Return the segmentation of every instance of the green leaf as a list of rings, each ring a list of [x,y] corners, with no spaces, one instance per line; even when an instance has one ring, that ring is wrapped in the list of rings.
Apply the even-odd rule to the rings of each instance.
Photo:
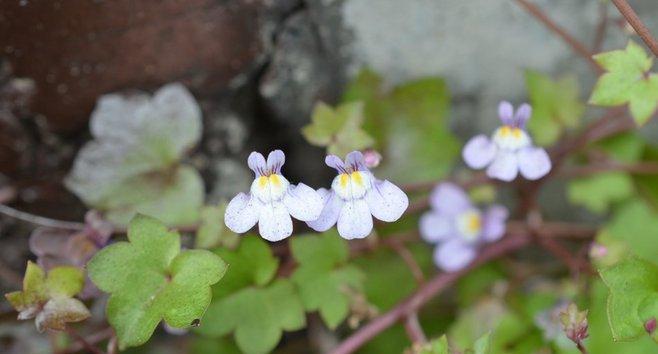
[[[641,125],[647,122],[658,106],[658,76],[648,73],[653,63],[653,58],[646,53],[644,49],[631,40],[625,50],[619,50],[598,54],[593,57],[606,71],[597,81],[590,98],[590,103],[605,106],[614,106],[628,103],[632,114],[636,122]]]
[[[631,197],[634,193],[634,186],[632,178],[628,174],[621,172],[605,172],[590,176],[576,179],[569,182],[568,187],[568,197],[571,202],[575,204],[584,206],[594,213],[603,213],[608,210],[609,206],[617,202],[623,201]]]
[[[226,202],[222,202],[215,206],[205,206],[201,211],[201,219],[199,227],[196,234],[195,245],[196,248],[203,248],[207,249],[214,248],[221,245],[233,250],[239,244],[239,236],[227,228],[224,223],[224,215],[227,204]]]
[[[213,295],[215,299],[220,298],[233,293],[243,288],[254,285],[259,286],[263,286],[269,283],[274,277],[278,268],[278,259],[274,257],[268,244],[259,237],[254,235],[242,236],[239,246],[235,250],[231,250],[224,248],[219,248],[214,251],[217,254],[230,265],[230,270],[219,285],[213,288]]]
[[[121,348],[140,345],[146,342],[162,319],[169,325],[176,328],[187,328],[202,317],[211,300],[212,295],[210,287],[221,279],[226,269],[226,264],[217,255],[205,250],[180,250],[180,236],[176,232],[168,231],[165,225],[153,218],[138,214],[130,223],[128,229],[128,242],[117,242],[101,250],[88,264],[89,276],[99,289],[111,294],[106,310],[108,320],[115,330]]]
[[[424,181],[443,177],[449,172],[460,151],[460,143],[450,131],[447,119],[450,97],[448,88],[444,80],[433,77],[421,79],[402,84],[389,91],[383,90],[381,78],[370,71],[363,71],[347,89],[343,99],[348,102],[359,101],[365,103],[366,122],[364,128],[370,135],[377,138],[377,148],[381,150],[384,157],[383,164],[379,167],[380,173],[401,182]]]
[[[650,208],[646,203],[641,200],[636,199],[628,202],[621,206],[615,213],[610,222],[606,225],[605,229],[613,239],[622,241],[627,245],[631,252],[630,253],[650,261],[654,261],[658,250],[658,215],[655,211]]]
[[[447,337],[444,335],[439,338],[430,341],[424,345],[417,347],[412,348],[409,352],[415,354],[449,354],[449,347]]]
[[[363,274],[357,267],[346,264],[349,252],[348,243],[333,230],[317,236],[313,235],[299,236],[291,240],[291,248],[293,256],[299,265],[292,277],[292,281],[296,284],[305,307],[309,311],[318,311],[329,328],[334,329],[349,315],[351,294],[362,290]]]
[[[658,266],[643,260],[634,258],[628,258],[609,268],[600,270],[600,275],[610,292],[608,299],[607,312],[612,333],[615,340],[632,340],[645,333],[644,324],[648,319],[658,317]]]
[[[89,206],[107,213],[107,217],[115,223],[125,224],[138,212],[156,217],[171,225],[194,223],[198,218],[198,210],[202,205],[204,193],[202,181],[197,171],[179,164],[187,151],[199,141],[201,134],[201,111],[191,94],[181,84],[170,84],[161,88],[151,97],[143,92],[127,97],[116,94],[103,95],[98,101],[90,122],[93,140],[83,147],[76,158],[73,168],[65,182],[66,186]]]
[[[337,155],[341,157],[354,150],[361,150],[370,147],[374,144],[373,138],[361,129],[364,119],[362,102],[353,102],[340,105],[335,109],[323,103],[318,103],[315,107],[311,119],[311,123],[302,129],[302,134],[310,144],[327,148],[328,153]]]
[[[535,71],[527,70],[526,75],[526,83],[533,109],[532,119],[528,122],[528,128],[533,135],[534,140],[538,145],[547,146],[555,142],[561,135],[565,128],[574,128],[578,126],[585,108],[579,97],[579,88],[577,80],[573,75],[553,80],[548,76]]]
[[[305,319],[303,306],[292,283],[285,279],[278,279],[267,287],[248,287],[219,300],[214,300],[208,311],[207,317],[211,319],[204,325],[198,328],[198,332],[207,336],[218,337],[233,332],[238,346],[242,351],[249,354],[268,353],[276,346],[280,339],[284,330],[289,331],[299,330],[305,326]]]
[[[23,291],[17,291],[4,295],[10,303],[19,313],[19,319],[30,319],[34,318],[38,331],[42,332],[46,329],[65,330],[66,323],[82,321],[91,315],[83,303],[72,297],[81,291],[84,284],[84,274],[81,269],[69,266],[63,266],[54,268],[46,275],[42,268],[32,262],[28,262],[26,271],[23,281]]]
[[[484,335],[475,341],[473,348],[474,350],[474,354],[486,354],[490,353],[491,349],[491,332],[489,332]]]

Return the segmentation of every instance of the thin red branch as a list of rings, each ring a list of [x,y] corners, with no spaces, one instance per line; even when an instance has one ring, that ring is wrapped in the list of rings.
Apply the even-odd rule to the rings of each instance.
[[[85,226],[83,223],[64,221],[49,218],[35,215],[21,211],[3,204],[0,204],[0,214],[1,214],[39,226],[78,231],[79,230],[83,230]]]
[[[416,311],[407,316],[404,323],[405,330],[410,339],[412,343],[419,344],[424,344],[427,342],[427,338],[419,322],[418,317]]]
[[[634,29],[654,55],[654,56],[658,57],[658,43],[644,24],[637,14],[629,4],[626,0],[611,0],[614,4],[627,21]]]
[[[89,341],[84,337],[78,334],[75,330],[71,328],[66,328],[66,332],[72,337],[80,344],[82,348],[81,348],[77,351],[84,349],[88,352],[90,353],[97,354],[105,354],[102,350],[95,346],[96,343],[92,343]]]
[[[394,238],[389,238],[383,241],[392,248],[401,258],[405,263],[411,272],[416,282],[420,285],[425,282],[425,277],[423,272],[420,266],[415,259],[409,249],[404,246],[403,241],[400,241]]]
[[[516,0],[516,2],[547,27],[551,31],[557,35],[579,55],[585,59],[597,72],[601,72],[602,69],[597,62],[593,60],[591,52],[579,41],[573,37],[544,13],[540,8],[526,0]]]
[[[492,260],[496,259],[522,248],[528,244],[530,239],[527,235],[510,235],[499,242],[489,246],[482,251],[478,257],[469,267],[457,272],[438,274],[415,292],[390,310],[374,319],[354,333],[333,350],[331,354],[347,354],[352,353],[381,332],[403,319],[414,313],[422,306],[441,292],[450,286],[457,280],[473,269]]]
[[[114,336],[114,332],[112,328],[108,327],[100,331],[84,337],[85,342],[90,345],[95,345],[103,341],[111,338]],[[60,352],[60,354],[71,354],[79,352],[87,348],[80,342],[76,342],[65,350]]]
[[[600,52],[604,41],[608,23],[608,2],[601,2],[599,5],[599,22],[597,26],[596,32],[593,43],[592,50],[593,53],[597,53]]]

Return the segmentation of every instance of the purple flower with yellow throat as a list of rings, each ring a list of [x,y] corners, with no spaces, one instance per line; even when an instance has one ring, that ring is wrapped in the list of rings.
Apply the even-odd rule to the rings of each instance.
[[[514,112],[513,106],[508,102],[504,101],[499,104],[498,112],[503,125],[495,131],[491,138],[483,134],[471,138],[464,148],[462,154],[465,161],[468,166],[475,169],[487,168],[486,172],[489,177],[509,182],[515,179],[519,173],[528,180],[536,180],[546,175],[551,170],[551,162],[546,150],[534,146],[531,138],[525,130],[525,126],[531,115],[532,111],[531,106],[527,104],[523,104]]]
[[[319,217],[323,204],[320,196],[315,190],[304,184],[292,185],[281,173],[281,168],[285,162],[285,155],[280,149],[270,152],[266,161],[262,154],[253,151],[248,158],[248,166],[255,174],[255,178],[251,186],[249,194],[241,193],[234,197],[227,206],[225,214],[225,225],[235,233],[244,233],[258,223],[259,233],[264,239],[272,242],[281,240],[291,235],[293,230],[291,216],[302,221],[312,221]]]
[[[494,205],[483,211],[474,206],[465,191],[453,183],[441,183],[435,187],[430,197],[431,210],[422,215],[419,227],[422,238],[429,243],[437,244],[433,257],[435,264],[440,268],[446,271],[456,271],[465,267],[476,257],[479,247],[487,243],[496,241],[504,235],[506,229],[505,225],[508,215],[508,211],[504,206]]]
[[[316,231],[324,232],[336,224],[339,234],[346,239],[354,239],[363,238],[369,235],[373,228],[373,217],[381,221],[390,222],[398,220],[407,208],[409,203],[407,195],[398,187],[386,180],[377,180],[366,166],[363,154],[357,151],[353,151],[347,155],[344,162],[339,157],[332,155],[326,156],[325,163],[338,171],[338,175],[334,178],[330,190],[322,188],[318,190],[322,197],[324,205],[320,217],[316,220],[306,223]]]

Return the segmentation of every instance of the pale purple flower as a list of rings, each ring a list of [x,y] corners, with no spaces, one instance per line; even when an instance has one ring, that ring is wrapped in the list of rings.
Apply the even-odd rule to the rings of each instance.
[[[336,169],[339,173],[334,179],[330,190],[323,189],[317,190],[322,196],[324,204],[320,217],[316,220],[306,223],[315,230],[322,232],[327,230],[336,224],[339,234],[346,239],[364,238],[369,235],[373,227],[373,216],[381,221],[392,222],[398,220],[407,208],[409,203],[408,198],[404,192],[389,181],[376,179],[366,166],[363,154],[357,151],[353,151],[346,156],[345,162],[335,155],[326,156],[325,163],[329,166]]]
[[[431,210],[425,213],[420,220],[420,233],[423,239],[428,242],[438,244],[434,252],[434,261],[437,266],[449,272],[460,270],[469,264],[476,256],[479,247],[483,244],[495,241],[501,238],[505,232],[505,223],[508,216],[508,211],[505,207],[498,205],[493,205],[483,212],[473,205],[465,191],[451,183],[441,183],[435,187],[430,197]]]
[[[281,240],[291,235],[293,230],[291,216],[302,221],[312,221],[319,217],[323,206],[321,197],[315,190],[304,184],[292,185],[281,173],[281,168],[286,160],[283,151],[275,150],[270,153],[266,161],[262,154],[255,152],[251,153],[248,159],[248,167],[255,172],[255,178],[251,186],[249,194],[241,193],[234,197],[227,206],[225,214],[225,225],[235,233],[244,233],[258,223],[260,235],[265,239],[272,242]]]
[[[509,182],[515,179],[519,173],[528,180],[536,180],[546,175],[551,170],[551,161],[546,151],[542,148],[534,146],[530,137],[526,131],[525,126],[531,115],[532,110],[530,105],[524,103],[514,112],[513,106],[508,102],[504,101],[499,104],[498,112],[503,125],[495,131],[491,138],[481,134],[470,139],[463,149],[463,158],[468,166],[475,169],[487,168],[486,172],[489,177]]]

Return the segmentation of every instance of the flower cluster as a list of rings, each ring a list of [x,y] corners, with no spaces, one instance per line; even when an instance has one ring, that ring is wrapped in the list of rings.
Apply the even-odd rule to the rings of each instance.
[[[332,155],[326,156],[325,163],[339,172],[332,182],[331,191],[323,188],[316,191],[302,183],[293,186],[281,173],[281,168],[286,160],[283,151],[277,150],[270,153],[266,161],[260,153],[252,152],[248,159],[248,164],[255,174],[255,178],[251,186],[249,194],[240,193],[229,202],[225,214],[225,222],[228,228],[237,233],[244,233],[258,223],[260,236],[270,241],[278,241],[292,235],[292,217],[305,222],[316,231],[325,231],[337,224],[338,233],[345,239],[364,238],[371,233],[373,226],[373,216],[381,221],[393,222],[400,218],[408,206],[408,198],[402,190],[388,181],[376,179],[366,165],[363,154],[357,151],[348,154],[344,163],[339,157]]]
[[[532,140],[526,131],[525,126],[531,115],[532,109],[528,104],[523,104],[514,112],[513,106],[508,102],[504,101],[499,104],[498,112],[503,125],[495,131],[491,139],[483,134],[473,137],[466,145],[463,150],[463,158],[468,166],[475,169],[487,168],[486,172],[489,177],[509,182],[515,179],[519,173],[528,180],[536,180],[546,175],[551,170],[551,162],[546,150],[533,145]]]
[[[465,191],[453,183],[440,183],[433,191],[430,197],[431,210],[423,215],[420,220],[420,233],[423,239],[431,243],[438,244],[434,253],[434,261],[437,266],[447,271],[456,271],[465,267],[475,258],[478,248],[483,244],[496,241],[502,237],[505,231],[505,223],[508,216],[508,211],[504,206],[494,205],[483,212],[473,205]]]

